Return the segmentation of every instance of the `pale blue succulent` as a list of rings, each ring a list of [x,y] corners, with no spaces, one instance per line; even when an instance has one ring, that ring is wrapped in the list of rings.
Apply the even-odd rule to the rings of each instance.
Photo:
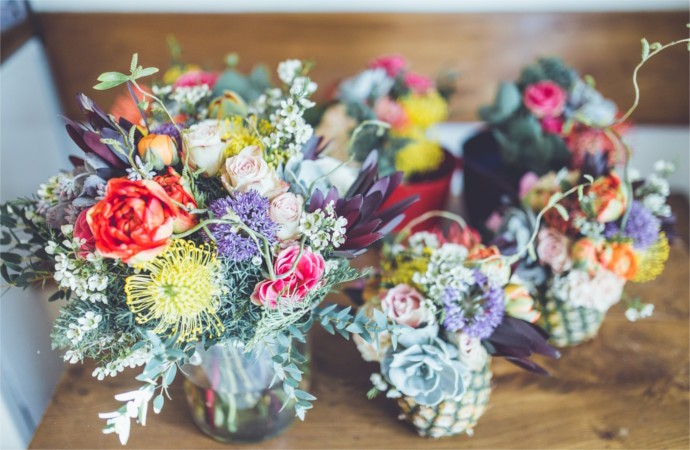
[[[399,345],[395,351],[390,349],[381,363],[382,372],[389,383],[403,395],[414,399],[419,405],[435,406],[445,400],[458,398],[464,393],[463,372],[467,370],[457,359],[458,353],[457,348],[438,338],[439,325],[431,325],[426,327],[407,331],[399,337]]]

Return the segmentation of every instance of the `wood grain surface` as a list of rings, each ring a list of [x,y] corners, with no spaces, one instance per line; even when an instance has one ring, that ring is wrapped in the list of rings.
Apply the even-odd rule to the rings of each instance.
[[[369,402],[364,395],[370,386],[369,376],[377,365],[363,362],[353,344],[318,329],[313,332],[313,393],[319,398],[305,422],[296,424],[284,434],[270,441],[236,447],[246,449],[322,449],[367,448],[395,449],[510,448],[688,448],[690,444],[689,303],[689,259],[687,241],[679,240],[673,245],[665,272],[655,281],[644,284],[627,284],[626,291],[656,305],[654,317],[632,324],[623,317],[624,305],[619,304],[610,310],[596,340],[563,351],[561,360],[541,360],[553,374],[548,378],[537,377],[520,370],[502,360],[494,359],[494,387],[489,408],[478,424],[473,437],[460,436],[438,440],[422,439],[396,418],[397,412],[393,402],[381,397]],[[119,448],[116,436],[101,434],[102,422],[96,414],[118,407],[113,395],[136,387],[134,370],[100,383],[90,376],[93,366],[69,366],[59,385],[31,444],[31,448]],[[173,401],[168,401],[161,415],[150,414],[146,428],[134,426],[129,443],[129,448],[234,448],[205,437],[192,422],[182,390],[182,379],[177,379],[172,389]],[[675,210],[680,218],[680,229],[688,230],[688,203],[684,199]],[[359,264],[375,263],[375,256],[368,254]]]
[[[173,33],[183,48],[183,58],[219,70],[227,53],[238,52],[241,57],[240,68],[245,69],[261,61],[273,66],[285,58],[307,58],[317,62],[313,74],[323,96],[340,78],[360,71],[369,59],[382,54],[399,53],[408,57],[415,71],[432,76],[443,68],[457,69],[461,75],[451,110],[451,120],[477,120],[476,108],[492,101],[498,80],[516,78],[524,65],[540,55],[560,55],[583,74],[594,75],[600,89],[625,109],[632,103],[633,91],[630,79],[633,69],[640,59],[640,38],[665,42],[687,37],[688,11],[664,12],[465,14],[158,14],[44,13],[40,15],[41,30],[63,105],[69,117],[79,117],[73,94],[85,91],[108,108],[116,91],[96,92],[90,90],[101,72],[115,70],[126,71],[133,52],[139,52],[142,65],[164,68],[171,63],[165,37]],[[656,57],[640,76],[642,103],[634,118],[639,123],[689,123],[689,74],[687,50],[681,46]]]

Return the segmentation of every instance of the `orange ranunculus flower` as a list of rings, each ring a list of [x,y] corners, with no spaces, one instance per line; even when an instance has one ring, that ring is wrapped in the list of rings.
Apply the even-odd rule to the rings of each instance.
[[[638,270],[638,257],[630,243],[624,242],[613,242],[605,246],[599,255],[599,259],[603,267],[620,277],[630,280],[634,278]]]
[[[179,213],[178,208],[160,185],[152,180],[133,181],[123,178],[109,179],[104,198],[87,211],[87,222],[93,233],[96,248],[104,257],[118,259],[129,264],[143,263],[152,259],[166,249],[173,231],[173,224]]]
[[[172,200],[182,205],[188,209],[197,209],[197,203],[181,175],[172,167],[168,167],[167,174],[154,177],[153,180],[161,186]],[[179,233],[189,230],[199,222],[197,216],[179,208],[179,213],[173,224],[174,232]]]
[[[500,256],[500,251],[496,246],[492,246],[476,245],[469,253],[467,259],[470,260],[481,260],[486,259],[493,256]]]
[[[161,170],[166,166],[176,164],[179,160],[176,142],[171,136],[160,134],[149,134],[141,139],[138,144],[138,152],[140,157],[146,162],[151,162],[156,170]]]
[[[624,213],[627,203],[627,188],[616,174],[612,173],[608,176],[603,177],[596,179],[587,192],[590,197],[592,212],[598,222],[603,223],[611,222],[618,219]]]

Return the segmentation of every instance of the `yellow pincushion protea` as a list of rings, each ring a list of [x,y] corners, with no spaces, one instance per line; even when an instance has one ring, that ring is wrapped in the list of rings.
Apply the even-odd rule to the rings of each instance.
[[[136,322],[142,324],[151,321],[158,321],[153,331],[157,334],[178,334],[181,340],[193,340],[207,332],[214,332],[219,335],[223,327],[216,313],[222,291],[220,280],[220,265],[211,246],[207,245],[198,246],[192,241],[178,239],[173,241],[165,252],[153,260],[138,267],[142,272],[128,277],[125,284],[126,302],[130,309],[136,316]]]
[[[397,152],[395,156],[395,164],[396,170],[402,171],[406,177],[417,174],[432,172],[440,167],[444,160],[444,155],[443,151],[438,143],[430,140],[423,139],[421,140],[414,140],[410,142]]]
[[[638,267],[637,273],[633,279],[634,282],[645,282],[653,280],[663,272],[664,266],[668,258],[670,250],[669,244],[666,235],[662,232],[657,241],[648,248],[639,254]]]
[[[448,105],[445,99],[434,89],[424,94],[419,94],[411,93],[399,99],[401,105],[407,116],[411,126],[425,129],[448,118]]]

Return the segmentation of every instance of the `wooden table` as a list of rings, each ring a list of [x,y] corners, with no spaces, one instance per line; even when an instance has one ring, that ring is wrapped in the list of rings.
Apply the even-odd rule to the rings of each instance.
[[[494,361],[494,389],[489,408],[476,427],[474,437],[460,436],[438,440],[423,439],[396,419],[397,411],[393,403],[385,398],[368,401],[364,395],[370,386],[369,376],[377,366],[363,362],[353,344],[316,329],[312,337],[314,355],[312,392],[319,398],[304,423],[297,423],[281,437],[255,445],[238,446],[244,449],[267,448],[277,449],[370,448],[420,449],[429,448],[690,448],[689,313],[689,257],[686,243],[678,241],[673,246],[665,272],[655,281],[645,284],[628,284],[626,292],[656,304],[654,317],[632,324],[623,317],[624,306],[620,304],[610,310],[597,340],[564,351],[559,361],[543,361],[552,373],[550,378],[535,377],[501,360]],[[136,387],[134,370],[100,383],[91,376],[92,366],[69,366],[60,382],[31,444],[31,448],[119,448],[116,436],[100,434],[103,423],[96,414],[114,409],[119,405],[111,396]],[[205,437],[192,422],[182,390],[181,379],[177,379],[172,390],[174,402],[167,401],[161,415],[150,413],[147,427],[133,426],[129,448],[230,448]],[[687,209],[682,209],[681,231],[687,236]]]

